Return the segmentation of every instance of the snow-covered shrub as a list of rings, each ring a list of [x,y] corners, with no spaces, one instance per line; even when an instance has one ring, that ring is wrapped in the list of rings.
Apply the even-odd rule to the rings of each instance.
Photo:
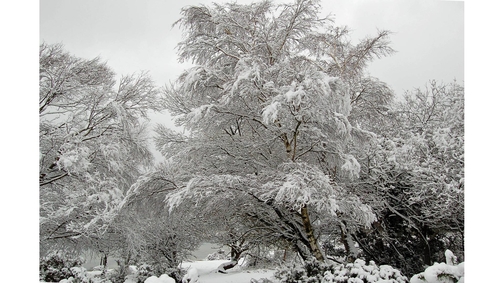
[[[119,267],[115,269],[107,271],[104,277],[112,283],[143,283],[148,276],[149,272],[146,273],[140,280],[138,277],[139,272],[137,266],[133,265],[129,265],[129,266],[122,264],[118,260]],[[146,269],[148,268],[144,268],[144,270]]]
[[[332,274],[328,272],[325,273],[323,283],[348,283],[370,283],[374,282],[379,283],[408,283],[407,277],[403,276],[400,271],[388,265],[376,265],[372,260],[367,265],[365,261],[358,259],[353,263],[344,264],[336,266],[335,270]]]
[[[189,267],[186,274],[184,275],[182,279],[182,283],[198,283],[199,281],[199,274],[196,268],[192,267]]]
[[[102,277],[107,279],[108,280],[112,283],[126,283],[124,282],[133,283],[137,283],[137,273],[136,266],[127,266],[123,264],[119,264],[119,267],[115,269],[105,272],[105,274],[99,275]]]
[[[415,275],[410,279],[410,283],[464,283],[464,262],[457,264],[457,258],[450,250],[446,250],[445,255],[446,259],[446,263],[435,263],[431,266],[427,267],[424,272]]]
[[[146,283],[173,283],[177,282],[172,278],[167,275],[167,274],[163,274],[158,277],[154,276],[149,277],[143,282]]]
[[[309,283],[322,282],[325,272],[329,271],[330,273],[334,271],[334,265],[324,263],[318,261],[314,258],[305,261],[303,266],[295,265],[297,264],[287,265],[284,267],[277,270],[274,275],[281,283]]]
[[[137,273],[137,278],[138,282],[142,283],[148,278],[152,276],[155,276],[155,273],[153,269],[150,265],[144,264],[143,264],[138,268]]]
[[[181,282],[184,275],[185,275],[186,271],[180,268],[166,268],[163,270],[163,274],[165,274],[172,278],[177,282]]]
[[[154,266],[146,264],[142,264],[134,273],[127,276],[127,279],[131,281],[136,277],[136,283],[142,283],[147,282],[146,280],[150,278],[163,279],[162,283],[166,281],[171,282],[171,280],[164,278],[167,276],[174,280],[172,282],[182,282],[182,279],[185,273],[184,269],[172,268],[163,268],[160,266]],[[151,281],[156,279],[150,279]],[[157,277],[159,274],[159,278]],[[157,281],[152,281],[155,282]]]
[[[78,283],[94,283],[94,280],[92,281],[90,276],[88,276],[86,268],[79,266],[75,266],[70,269],[72,273],[74,280],[71,282]],[[95,281],[101,282],[104,280],[99,279]]]
[[[72,275],[72,276],[66,279],[59,281],[59,283],[116,283],[109,280],[108,272],[102,273],[104,272],[97,274],[98,273],[92,271],[90,272],[85,268],[80,266],[76,266],[71,268],[70,268]],[[122,283],[124,282],[119,282]]]
[[[128,280],[133,283],[137,283],[137,276],[138,270],[135,265],[127,265],[124,261],[120,260],[116,260],[118,267],[104,272],[100,275],[113,283],[123,283]],[[95,269],[104,271],[103,266],[99,266],[94,268]]]
[[[56,254],[52,254],[48,256],[40,258],[39,273],[39,277],[40,281],[49,282],[58,282],[64,279],[69,278],[73,276],[71,269],[72,267],[79,266],[83,264],[83,259],[79,258],[72,257],[68,255],[62,255],[58,253]]]
[[[219,249],[219,250],[210,254],[206,257],[206,260],[228,260],[229,258],[229,257],[225,251],[223,249]]]
[[[375,283],[408,283],[407,277],[403,276],[399,270],[395,269],[388,265],[377,266],[373,261],[367,264],[362,260],[358,259],[353,263],[335,265],[319,262],[315,260],[306,261],[304,266],[290,266],[275,273],[275,277],[282,283]]]

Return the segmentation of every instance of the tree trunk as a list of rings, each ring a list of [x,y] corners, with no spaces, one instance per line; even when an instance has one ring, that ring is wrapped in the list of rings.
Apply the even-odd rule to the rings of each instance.
[[[424,241],[423,242],[423,264],[426,265],[432,265],[432,259],[431,255],[430,244],[428,238],[428,229],[426,226],[422,226],[421,231],[421,233],[419,230],[420,235]]]
[[[107,255],[108,254],[104,253],[100,260],[100,265],[103,265],[104,266],[104,270],[106,269],[107,263]]]
[[[344,244],[347,256],[347,261],[349,262],[353,262],[357,259],[358,253],[357,248],[356,250],[355,244],[344,223],[340,223],[341,235],[341,240]]]
[[[305,261],[309,259],[311,255],[308,250],[309,247],[301,241],[296,241],[295,246],[297,252],[303,261]]]
[[[230,269],[237,265],[238,263],[238,261],[234,260],[229,261],[231,262],[226,262],[221,264],[217,269],[218,272],[221,273],[227,273],[226,270]]]
[[[325,259],[318,245],[317,240],[314,235],[313,226],[312,228],[311,222],[309,218],[308,209],[306,205],[303,205],[301,209],[301,214],[303,226],[305,230],[307,238],[309,242],[309,248],[311,253],[316,259],[320,261],[324,261]]]
[[[226,270],[230,269],[237,265],[241,255],[242,254],[244,250],[237,250],[236,248],[232,247],[231,248],[231,261],[222,264],[217,268],[218,272],[222,273],[226,273]]]

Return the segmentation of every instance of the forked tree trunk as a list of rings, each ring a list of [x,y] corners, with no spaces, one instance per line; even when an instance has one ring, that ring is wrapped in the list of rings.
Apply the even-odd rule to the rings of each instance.
[[[316,259],[320,261],[324,261],[325,259],[319,247],[316,239],[314,235],[313,226],[312,228],[311,222],[309,218],[308,209],[306,205],[303,205],[301,209],[301,213],[302,221],[306,234],[307,238],[309,242],[309,248],[311,253]]]

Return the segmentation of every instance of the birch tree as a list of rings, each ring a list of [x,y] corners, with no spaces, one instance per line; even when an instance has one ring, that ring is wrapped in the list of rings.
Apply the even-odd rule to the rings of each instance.
[[[182,19],[175,23],[183,29],[184,36],[178,47],[180,61],[192,61],[196,65],[184,72],[174,84],[164,89],[165,105],[176,118],[177,124],[185,129],[184,135],[159,125],[156,145],[169,161],[169,166],[176,167],[182,173],[174,177],[178,188],[167,195],[167,205],[171,207],[188,200],[214,198],[225,204],[241,194],[248,195],[256,205],[269,209],[280,223],[278,227],[292,234],[290,240],[304,258],[312,256],[324,261],[324,256],[319,247],[311,217],[316,213],[323,213],[337,217],[346,216],[359,225],[368,226],[376,219],[371,209],[345,188],[344,181],[359,177],[360,166],[354,156],[348,153],[347,144],[355,142],[364,142],[373,138],[373,134],[360,128],[349,119],[352,112],[352,96],[358,83],[366,81],[371,85],[381,85],[380,81],[369,79],[365,73],[366,65],[374,59],[391,54],[393,50],[388,45],[388,31],[382,31],[355,44],[351,44],[348,28],[333,26],[330,17],[320,17],[320,1],[298,0],[293,3],[275,5],[270,0],[244,5],[234,3],[192,6],[182,9]],[[373,90],[366,94],[371,97]]]

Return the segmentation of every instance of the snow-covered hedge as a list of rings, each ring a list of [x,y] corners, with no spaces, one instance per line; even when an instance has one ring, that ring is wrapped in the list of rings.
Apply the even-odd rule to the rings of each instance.
[[[403,276],[400,271],[388,265],[377,266],[372,260],[368,265],[362,260],[358,259],[353,263],[343,264],[337,265],[322,263],[315,260],[306,261],[304,266],[288,266],[275,272],[275,276],[281,283],[376,283],[408,283],[407,277]]]
[[[421,273],[415,275],[410,279],[410,283],[464,283],[464,262],[457,264],[457,258],[450,250],[446,250],[445,255],[446,259],[446,263],[434,263],[434,265],[427,267],[425,271]]]

